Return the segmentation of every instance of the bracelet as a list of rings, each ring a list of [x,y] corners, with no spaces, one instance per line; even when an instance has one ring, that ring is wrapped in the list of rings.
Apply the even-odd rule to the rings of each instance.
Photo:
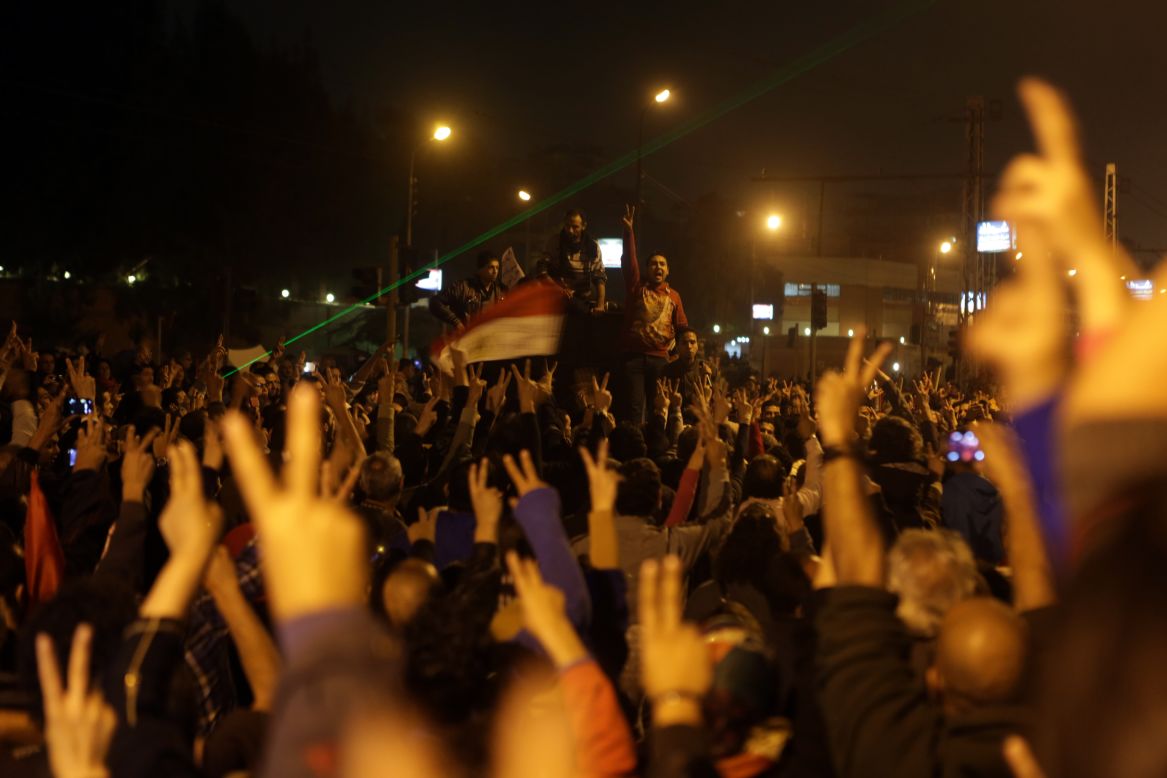
[[[703,694],[687,690],[672,690],[663,692],[650,698],[654,707],[662,704],[681,701],[688,701],[700,704],[704,697]]]
[[[825,465],[837,459],[853,459],[859,461],[862,459],[858,452],[852,446],[828,446],[823,449],[822,465]]]

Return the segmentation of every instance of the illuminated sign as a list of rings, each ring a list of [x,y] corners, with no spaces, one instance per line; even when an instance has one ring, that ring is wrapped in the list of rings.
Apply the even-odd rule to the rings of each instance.
[[[1005,221],[984,221],[977,224],[977,251],[981,253],[996,253],[1009,251],[1014,249],[1016,245],[1015,238],[1011,225]]]

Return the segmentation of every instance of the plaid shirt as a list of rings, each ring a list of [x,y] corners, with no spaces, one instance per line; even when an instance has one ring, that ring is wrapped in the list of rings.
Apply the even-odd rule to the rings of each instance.
[[[229,649],[230,639],[228,627],[209,593],[202,590],[191,608],[190,627],[185,646],[185,661],[196,682],[199,698],[199,735],[206,736],[211,732],[219,719],[238,705],[238,694],[231,670]],[[244,597],[254,607],[263,602],[265,595],[259,562],[257,542],[253,537],[243,549],[235,561],[237,577]]]

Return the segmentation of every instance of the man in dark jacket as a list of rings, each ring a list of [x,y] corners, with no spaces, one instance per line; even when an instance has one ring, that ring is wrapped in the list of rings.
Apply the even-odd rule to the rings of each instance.
[[[839,778],[851,776],[1010,776],[1002,755],[1002,742],[1009,733],[1026,733],[1027,708],[1019,705],[1026,654],[1026,633],[1021,618],[997,601],[974,596],[949,609],[938,632],[935,660],[926,672],[927,690],[918,681],[907,658],[910,637],[896,614],[897,597],[885,589],[884,543],[863,488],[863,471],[854,437],[855,417],[876,369],[889,350],[886,346],[862,367],[862,336],[852,341],[845,373],[828,372],[819,380],[816,391],[819,427],[825,451],[824,518],[839,582],[815,614],[817,678],[820,702]]]
[[[500,260],[494,252],[484,251],[478,255],[476,275],[454,283],[430,299],[429,307],[432,314],[445,324],[456,329],[465,327],[469,319],[489,307],[501,301],[507,290],[498,278],[500,273]]]

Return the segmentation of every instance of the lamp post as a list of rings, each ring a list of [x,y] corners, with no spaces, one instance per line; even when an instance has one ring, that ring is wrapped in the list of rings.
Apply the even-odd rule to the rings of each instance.
[[[529,216],[524,222],[524,249],[523,264],[530,268],[531,235],[530,224],[531,220]],[[522,188],[517,191],[517,198],[521,203],[526,204],[532,200],[532,196],[529,190]]]
[[[637,147],[637,156],[635,202],[639,214],[642,197],[643,167],[642,162],[643,156],[644,136],[647,114],[652,107],[667,102],[671,96],[671,89],[665,88],[655,94],[652,101],[644,105],[640,117]]]
[[[414,148],[410,155],[407,210],[405,242],[406,247],[412,247],[412,233],[416,177],[415,177],[416,155],[425,146],[424,142],[422,145]],[[426,143],[430,141],[445,142],[452,134],[452,129],[446,125],[437,125]]]
[[[452,136],[452,130],[448,125],[438,124],[429,138],[410,152],[407,210],[405,230],[405,245],[407,249],[412,247],[413,219],[415,207],[415,190],[416,180],[415,171],[417,154],[430,142],[444,142]],[[399,293],[396,284],[391,291],[387,302],[389,323],[388,338],[392,343],[396,338],[396,312],[399,302]],[[400,276],[398,248],[395,237],[390,251],[389,276],[396,282]],[[408,356],[409,324],[409,308],[407,307],[404,314],[402,337],[402,356]]]
[[[752,307],[756,302],[757,248],[757,232],[753,231],[751,240],[750,277],[751,332],[753,328],[753,312]],[[767,215],[763,223],[764,229],[772,235],[776,233],[781,229],[783,221],[782,216],[773,212]],[[762,338],[763,354],[762,363],[764,372],[766,362],[766,350],[769,342],[768,338]],[[740,211],[738,215],[745,215]],[[765,334],[769,334],[768,330]]]

